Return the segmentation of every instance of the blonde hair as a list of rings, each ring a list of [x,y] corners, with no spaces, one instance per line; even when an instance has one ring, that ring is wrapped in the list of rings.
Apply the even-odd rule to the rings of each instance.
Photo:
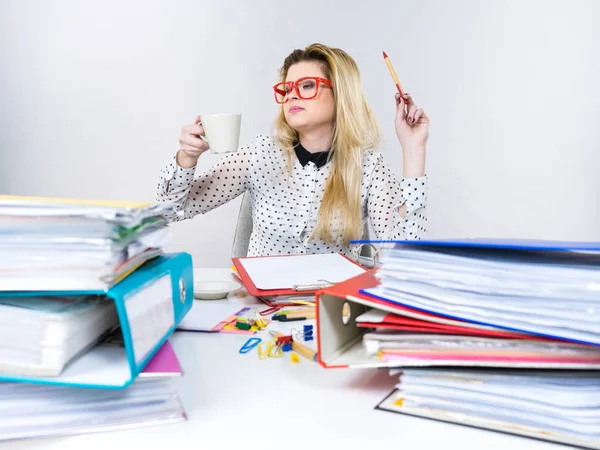
[[[323,198],[319,211],[318,224],[312,237],[318,236],[326,242],[334,243],[341,237],[346,244],[355,239],[361,239],[363,232],[361,205],[362,166],[365,150],[376,149],[380,139],[380,130],[364,94],[359,70],[353,58],[341,49],[331,48],[321,44],[312,44],[306,48],[294,50],[285,60],[280,72],[281,81],[285,81],[290,67],[295,64],[304,61],[315,61],[321,64],[326,78],[332,81],[335,106],[334,119],[334,129],[331,150],[334,150],[331,160],[332,164],[331,172],[327,180]],[[286,121],[282,106],[275,122],[275,141],[285,152],[288,159],[288,166],[291,171],[295,155],[294,148],[299,138],[298,133]],[[342,236],[334,236],[332,230],[334,222],[342,227]]]

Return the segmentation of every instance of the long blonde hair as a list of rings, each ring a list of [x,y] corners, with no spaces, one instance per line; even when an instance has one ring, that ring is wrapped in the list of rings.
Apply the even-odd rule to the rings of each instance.
[[[321,64],[325,77],[332,81],[335,106],[331,162],[332,168],[326,183],[323,199],[319,211],[318,224],[312,237],[318,236],[326,242],[335,243],[340,236],[334,236],[332,230],[334,222],[342,226],[342,237],[345,243],[362,237],[363,229],[361,206],[362,164],[365,151],[374,149],[378,146],[380,138],[380,130],[364,94],[359,70],[353,58],[341,49],[328,47],[321,44],[312,44],[306,48],[294,50],[285,60],[280,72],[281,81],[285,81],[290,67],[294,64],[304,61],[315,61]],[[286,153],[290,171],[295,157],[294,148],[299,138],[298,133],[286,121],[282,106],[275,122],[275,141]]]

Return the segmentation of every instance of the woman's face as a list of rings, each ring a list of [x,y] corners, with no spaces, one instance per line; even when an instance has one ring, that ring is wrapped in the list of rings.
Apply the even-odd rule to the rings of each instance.
[[[333,127],[335,114],[335,105],[332,88],[323,83],[312,80],[303,80],[297,87],[303,97],[312,97],[316,88],[316,96],[311,99],[304,99],[299,96],[296,89],[289,90],[286,96],[287,101],[282,105],[287,123],[299,133],[304,133],[328,126]],[[302,78],[309,77],[326,78],[320,62],[312,61],[303,61],[290,66],[285,82],[295,82]]]

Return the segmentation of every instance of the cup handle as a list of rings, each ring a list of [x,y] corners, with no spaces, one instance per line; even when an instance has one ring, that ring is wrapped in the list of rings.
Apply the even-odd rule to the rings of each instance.
[[[207,143],[209,143],[208,139],[204,136],[202,135],[198,135],[199,137]],[[204,126],[201,119],[200,118],[200,122],[198,124],[202,126],[203,128]]]

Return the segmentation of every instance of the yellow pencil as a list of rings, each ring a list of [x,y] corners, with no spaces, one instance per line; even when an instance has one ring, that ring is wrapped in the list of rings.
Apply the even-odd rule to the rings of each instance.
[[[393,67],[387,55],[384,50],[383,55],[384,59],[394,81],[400,94],[400,95],[404,96],[404,93],[402,87]]]

